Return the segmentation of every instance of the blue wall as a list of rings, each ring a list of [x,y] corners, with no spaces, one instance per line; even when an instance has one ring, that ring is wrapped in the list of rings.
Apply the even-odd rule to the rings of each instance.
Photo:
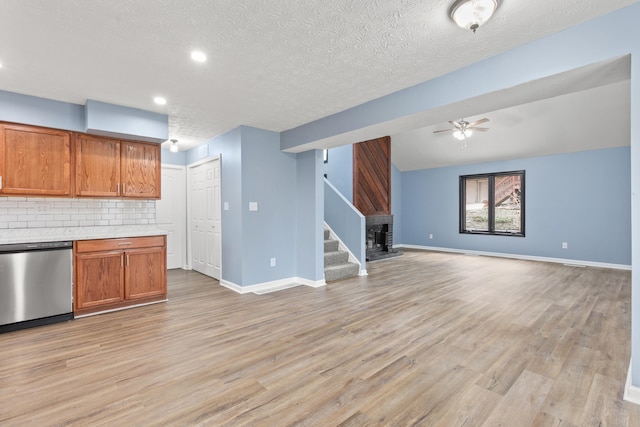
[[[0,91],[0,120],[5,121],[101,135],[133,140],[161,143],[168,138],[168,115],[162,114],[89,100],[85,106],[4,91]]]
[[[5,121],[47,127],[80,132],[84,132],[85,128],[85,123],[84,110],[83,106],[31,96],[4,91],[0,91],[0,120]]]
[[[353,203],[353,145],[345,145],[340,147],[329,149],[328,154],[328,162],[324,164],[324,172],[331,183],[349,202]]]
[[[402,244],[578,260],[627,265],[631,265],[631,206],[630,147],[618,148],[514,160],[406,172],[402,173]],[[526,170],[526,238],[459,234],[459,175]],[[561,242],[568,242],[568,249],[561,249]],[[430,232],[434,237],[432,241],[427,238]]]
[[[91,100],[87,100],[84,110],[85,114],[85,132],[93,134],[120,138],[133,139],[150,142],[162,143],[168,139],[168,116],[163,114]]]
[[[282,153],[279,149],[280,140],[279,133],[243,126],[241,130],[242,148],[242,207],[243,215],[242,228],[243,250],[243,286],[276,280],[296,277],[296,196],[296,154]],[[248,211],[249,202],[258,202],[258,211]],[[270,267],[270,258],[276,258],[276,267]]]
[[[187,151],[180,151],[176,153],[171,152],[169,149],[161,149],[161,163],[163,164],[176,165],[183,166],[187,164]]]
[[[297,154],[297,180],[296,195],[298,199],[297,206],[297,239],[296,243],[297,249],[297,263],[298,277],[315,282],[324,281],[323,236],[324,204],[324,180],[322,174],[322,150],[311,150]]]
[[[297,155],[279,151],[280,137],[278,133],[245,126],[240,126],[189,150],[186,154],[186,163],[191,164],[219,155],[221,160],[222,203],[230,208],[222,211],[222,279],[235,285],[246,286],[296,277],[297,250],[296,243],[297,197]],[[249,202],[258,202],[258,211],[249,211]],[[276,258],[276,267],[270,267],[270,258]],[[311,190],[306,191],[316,197]]]

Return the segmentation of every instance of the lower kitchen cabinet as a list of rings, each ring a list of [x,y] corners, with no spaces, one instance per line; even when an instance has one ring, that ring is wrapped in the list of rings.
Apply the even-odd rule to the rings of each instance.
[[[120,308],[151,302],[166,300],[166,236],[144,237],[78,241],[74,243],[75,257],[75,280],[74,315],[80,315]]]

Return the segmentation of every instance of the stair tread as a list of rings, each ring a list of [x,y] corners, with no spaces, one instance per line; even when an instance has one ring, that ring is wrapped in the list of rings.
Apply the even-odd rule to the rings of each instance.
[[[358,265],[352,262],[345,262],[345,263],[328,266],[325,267],[324,270],[336,270],[346,268],[351,268],[354,266],[358,267],[356,266]]]

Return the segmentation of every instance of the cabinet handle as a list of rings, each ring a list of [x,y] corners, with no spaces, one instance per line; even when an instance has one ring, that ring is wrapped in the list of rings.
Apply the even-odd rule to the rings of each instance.
[[[117,193],[119,196],[120,192],[120,183],[117,183]]]
[[[118,242],[118,245],[130,245],[134,242]]]
[[[122,183],[122,193],[124,196],[125,192],[125,183]]]
[[[127,254],[126,257],[126,266],[129,267],[129,254]]]
[[[0,176],[0,189],[2,189],[2,176]]]
[[[121,267],[124,267],[124,255],[121,255]]]

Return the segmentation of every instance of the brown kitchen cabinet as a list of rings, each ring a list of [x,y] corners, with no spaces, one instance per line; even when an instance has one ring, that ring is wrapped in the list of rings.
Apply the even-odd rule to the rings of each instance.
[[[115,139],[82,134],[77,134],[76,139],[76,192],[77,196],[100,197],[127,197],[151,199],[160,199],[160,146],[156,144],[115,140]]]
[[[74,315],[80,315],[126,307],[146,303],[165,300],[167,292],[166,283],[166,236],[109,239],[78,241],[74,243],[75,257],[75,282]]]
[[[31,126],[0,123],[0,194],[11,195],[62,196],[71,196],[73,192],[71,174],[72,169],[71,134],[66,131]]]
[[[122,142],[121,149],[121,169],[122,195],[126,197],[151,198],[160,198],[160,182],[161,178],[160,153],[160,146],[157,144],[150,144],[131,142]]]

